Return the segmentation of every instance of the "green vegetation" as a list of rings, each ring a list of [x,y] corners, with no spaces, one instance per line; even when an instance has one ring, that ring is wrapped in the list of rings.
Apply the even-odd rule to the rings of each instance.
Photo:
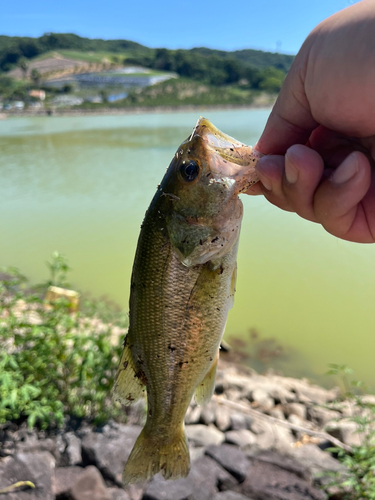
[[[349,380],[349,376],[353,371],[344,365],[331,365],[331,370],[327,373],[341,376],[345,388],[343,396],[346,402],[349,402],[352,409],[353,416],[349,417],[348,421],[356,424],[361,443],[360,445],[352,446],[352,452],[345,451],[341,448],[328,448],[327,451],[336,454],[338,458],[347,469],[345,476],[339,474],[332,476],[332,480],[328,487],[335,487],[335,498],[339,498],[343,500],[350,500],[375,499],[375,408],[374,399],[369,399],[358,394],[358,390],[364,385],[361,382]]]
[[[28,288],[27,280],[14,268],[0,275],[0,423],[27,420],[29,427],[37,425],[43,428],[62,425],[66,417],[86,418],[96,423],[102,422],[111,417],[119,417],[119,406],[111,401],[110,394],[118,362],[127,319],[125,314],[104,304],[86,300],[80,313],[70,313],[67,300],[61,299],[48,304],[43,298],[48,285],[66,286],[69,267],[64,257],[55,252],[49,264],[50,279],[44,284]]]

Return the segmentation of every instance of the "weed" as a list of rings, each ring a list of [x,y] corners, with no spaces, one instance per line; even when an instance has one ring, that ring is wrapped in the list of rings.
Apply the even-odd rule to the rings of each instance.
[[[97,423],[120,415],[120,407],[111,401],[110,394],[121,350],[121,345],[125,330],[125,318],[122,314],[120,323],[105,323],[100,319],[95,302],[91,301],[82,313],[69,314],[68,301],[61,299],[49,306],[38,294],[27,288],[27,279],[15,269],[11,269],[0,276],[0,423],[27,420],[29,427],[37,425],[43,428],[62,425],[66,416],[85,418]],[[69,268],[64,257],[55,252],[49,266],[52,284],[66,285],[66,276]],[[99,313],[103,316],[104,312],[113,319],[113,315],[100,302]]]
[[[358,393],[363,387],[362,382],[355,381],[351,381],[350,377],[352,370],[344,365],[330,365],[330,370],[328,374],[340,376],[343,382],[345,388],[343,396],[344,400],[350,404],[352,409],[352,416],[348,418],[348,421],[355,423],[357,427],[357,432],[360,437],[360,445],[352,446],[351,453],[340,448],[328,448],[327,451],[335,454],[340,462],[346,467],[347,471],[346,475],[334,475],[329,487],[334,487],[336,491],[335,496],[345,500],[350,500],[375,499],[375,397],[364,396]]]

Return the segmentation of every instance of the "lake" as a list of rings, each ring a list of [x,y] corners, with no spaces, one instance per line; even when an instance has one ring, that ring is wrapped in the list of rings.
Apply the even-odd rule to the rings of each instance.
[[[127,309],[131,268],[139,230],[146,209],[177,147],[191,132],[200,112],[174,112],[170,113],[114,116],[14,118],[0,122],[0,266],[16,266],[34,282],[47,278],[48,272],[45,263],[55,249],[66,255],[73,270],[69,279],[75,287],[96,297],[105,295]],[[329,385],[329,379],[324,376],[329,363],[346,364],[355,369],[355,376],[373,386],[375,339],[375,246],[344,242],[328,234],[319,226],[276,208],[262,198],[242,195],[245,208],[238,261],[238,278],[235,305],[229,316],[225,337],[253,358],[251,362],[258,370],[272,366],[288,375],[306,376]],[[254,144],[262,131],[270,109],[201,112],[219,128],[246,144]]]

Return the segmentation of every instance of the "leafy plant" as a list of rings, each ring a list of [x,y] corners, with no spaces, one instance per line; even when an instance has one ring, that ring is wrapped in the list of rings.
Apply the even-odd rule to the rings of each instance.
[[[37,425],[43,428],[62,425],[66,416],[86,418],[98,423],[119,415],[120,407],[111,402],[110,393],[120,354],[125,324],[124,317],[120,324],[103,322],[99,317],[95,303],[91,301],[84,313],[69,314],[68,301],[61,299],[49,305],[38,295],[26,289],[27,281],[17,270],[12,269],[0,276],[0,423],[26,419],[30,427]],[[57,252],[49,265],[52,282],[60,285],[66,282],[66,275],[69,269],[66,260]],[[101,302],[100,309],[105,308]]]
[[[328,374],[340,376],[343,382],[345,388],[343,396],[346,402],[349,402],[353,410],[353,415],[347,420],[356,424],[358,433],[360,437],[361,444],[353,446],[351,452],[346,451],[340,448],[328,448],[327,451],[334,453],[347,470],[345,476],[336,475],[329,486],[334,486],[336,490],[335,498],[339,495],[344,500],[348,500],[375,499],[375,398],[367,397],[357,393],[363,388],[362,382],[350,380],[349,376],[354,372],[345,365],[330,365],[330,370]]]

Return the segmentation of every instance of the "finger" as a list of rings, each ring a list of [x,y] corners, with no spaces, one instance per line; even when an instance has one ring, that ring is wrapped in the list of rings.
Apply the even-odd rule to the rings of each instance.
[[[315,192],[321,180],[324,169],[324,162],[320,155],[315,151],[303,145],[295,145],[288,149],[285,158],[285,175],[283,179],[283,191],[286,199],[295,212],[302,217],[313,222],[317,222],[314,210],[314,198]]]
[[[283,191],[284,161],[284,156],[270,155],[261,158],[257,163],[256,168],[260,181],[260,186],[263,193],[267,200],[273,204],[284,210],[293,211],[293,209],[287,200]]]
[[[294,144],[305,144],[314,128],[318,125],[311,113],[309,104],[304,87],[304,79],[311,42],[312,41],[308,38],[297,55],[285,80],[277,100],[268,120],[265,128],[255,148],[264,154],[284,154],[289,147]]]
[[[257,183],[252,185],[245,193],[246,194],[254,196],[260,195],[264,194],[263,193],[260,181],[259,183],[258,181]]]
[[[330,178],[323,182],[316,191],[314,199],[314,210],[316,218],[328,232],[340,238],[363,243],[375,241],[373,230],[369,222],[362,202],[370,186],[371,180],[371,167],[369,161],[363,153],[356,151],[348,156],[344,161],[333,173]]]

